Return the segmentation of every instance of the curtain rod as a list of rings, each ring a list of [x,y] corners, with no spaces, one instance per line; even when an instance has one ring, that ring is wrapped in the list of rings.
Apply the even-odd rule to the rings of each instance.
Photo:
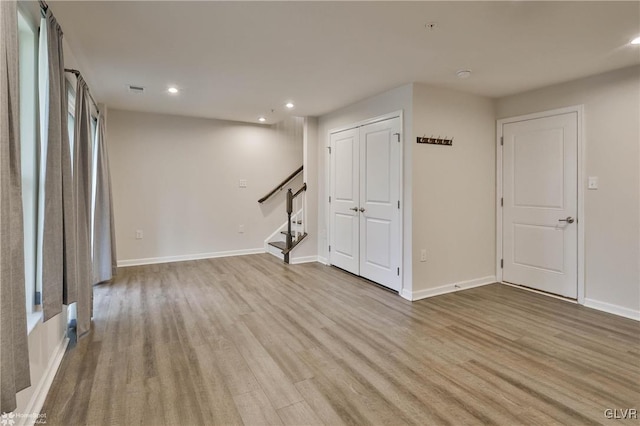
[[[91,94],[87,84],[87,91],[92,102],[98,113],[99,113],[99,110],[98,105],[95,100]],[[75,69],[65,68],[65,72],[71,73],[75,75],[77,77],[81,76],[81,75],[80,71]]]

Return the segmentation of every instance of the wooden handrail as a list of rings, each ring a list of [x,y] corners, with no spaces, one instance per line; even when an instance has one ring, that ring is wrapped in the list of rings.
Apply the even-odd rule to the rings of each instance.
[[[281,190],[292,180],[300,173],[303,171],[304,166],[300,166],[296,171],[291,174],[286,178],[271,191],[263,197],[257,201],[260,203],[262,203],[268,199],[272,196],[277,192]]]

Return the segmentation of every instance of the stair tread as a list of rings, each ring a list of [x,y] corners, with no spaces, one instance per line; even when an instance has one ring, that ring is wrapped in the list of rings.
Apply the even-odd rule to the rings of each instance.
[[[286,248],[286,242],[282,241],[271,241],[273,242],[269,242],[268,244],[277,248],[281,250],[285,250]]]

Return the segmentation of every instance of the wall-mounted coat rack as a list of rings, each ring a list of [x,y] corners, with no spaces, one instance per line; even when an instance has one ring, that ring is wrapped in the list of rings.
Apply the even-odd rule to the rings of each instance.
[[[422,136],[424,137],[417,137],[417,143],[422,144],[429,144],[442,145],[451,146],[453,142],[453,138],[450,139],[446,137],[441,139],[439,135],[437,138],[432,136],[428,137]]]

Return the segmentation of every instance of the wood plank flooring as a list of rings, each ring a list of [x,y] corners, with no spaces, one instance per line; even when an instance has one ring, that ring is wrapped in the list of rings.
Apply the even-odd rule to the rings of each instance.
[[[414,424],[447,425],[462,424],[545,425],[638,424],[638,420],[607,420],[605,409],[640,409],[640,323],[518,289],[496,284],[411,303],[364,280],[323,264],[285,265],[268,254],[123,268],[113,284],[95,287],[94,329],[66,354],[43,409],[49,425],[148,425],[273,424],[307,425]]]

